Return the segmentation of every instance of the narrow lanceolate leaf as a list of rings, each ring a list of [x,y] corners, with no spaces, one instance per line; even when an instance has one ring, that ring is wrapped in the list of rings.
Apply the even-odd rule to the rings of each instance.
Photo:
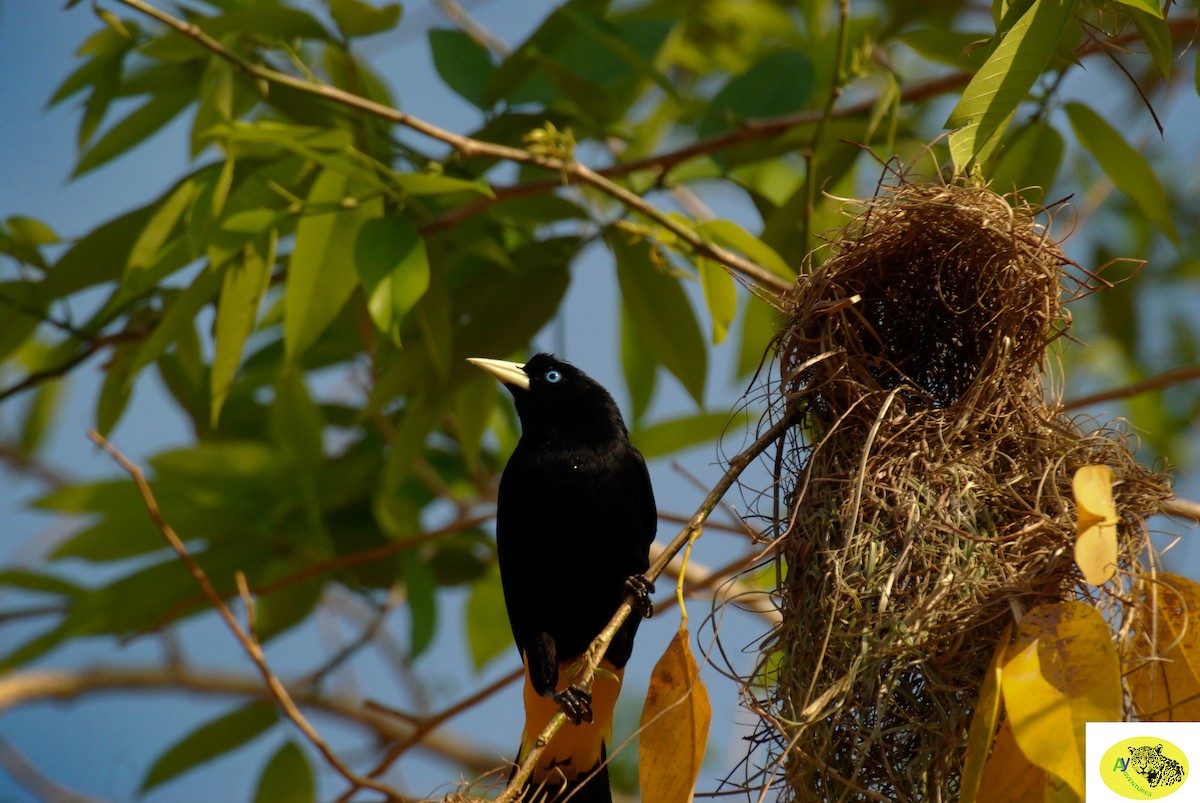
[[[1113,471],[1106,465],[1088,465],[1078,469],[1073,476],[1073,491],[1077,509],[1077,538],[1075,548],[1075,561],[1089,584],[1099,586],[1108,581],[1115,573],[1118,554],[1117,531],[1118,517],[1112,495]]]
[[[1011,627],[1006,627],[999,640],[982,685],[969,729],[967,748],[964,760],[960,789],[961,800],[965,803],[974,803],[978,795],[986,761],[991,750],[1001,708],[1001,668],[1004,662],[1011,634]]]
[[[688,629],[682,624],[653,670],[642,715],[639,745],[639,777],[643,799],[660,803],[687,803],[691,799],[704,756],[711,719],[711,711],[707,691],[699,676],[699,671],[690,649]]]
[[[755,416],[745,412],[731,414],[723,413],[703,413],[676,418],[646,427],[636,429],[631,436],[639,449],[648,458],[658,457],[715,440],[730,431],[736,438]]]
[[[1141,721],[1200,721],[1200,584],[1187,578],[1169,573],[1158,573],[1152,582],[1145,582],[1138,598],[1138,629],[1143,635],[1127,647],[1124,657],[1127,665],[1135,667],[1128,675],[1129,689]]]
[[[1120,721],[1123,712],[1120,668],[1109,625],[1094,607],[1079,601],[1039,606],[1026,614],[1018,629],[1016,641],[1009,649],[1001,669],[1002,696],[1017,745],[1031,762],[1064,781],[1081,798],[1084,790],[1085,723],[1089,721]]]
[[[308,196],[305,215],[297,225],[294,247],[290,261],[284,310],[285,350],[289,360],[294,360],[311,346],[334,320],[358,284],[354,260],[354,242],[364,222],[382,214],[382,201],[377,198],[347,207],[343,206],[344,201],[353,196],[354,186],[346,174],[327,168],[316,179]]]
[[[465,612],[466,626],[465,630],[473,664],[479,670],[493,658],[509,648],[512,643],[512,639],[504,604],[503,592],[498,572],[494,570],[472,585]]]
[[[795,278],[796,273],[788,264],[773,248],[732,221],[724,220],[705,221],[696,227],[697,232],[714,243],[739,252],[762,267],[774,274],[790,281]]]
[[[1075,10],[1078,0],[1035,0],[1003,37],[999,45],[974,76],[946,122],[946,128],[957,129],[948,138],[956,172],[967,172],[972,164],[985,158],[995,146],[1018,106],[1024,100],[1051,60],[1062,35]]]
[[[303,750],[295,743],[290,741],[274,754],[263,770],[254,799],[254,803],[307,803],[315,799],[315,789],[312,770]]]
[[[1178,234],[1170,213],[1170,203],[1163,185],[1141,153],[1128,144],[1121,134],[1089,107],[1078,103],[1067,103],[1065,108],[1073,130],[1081,145],[1093,155],[1107,176],[1140,210],[1143,214],[1173,242],[1178,243]]]
[[[702,403],[707,367],[707,348],[688,298],[677,280],[667,275],[651,257],[650,245],[644,241],[629,244],[621,233],[615,233],[607,238],[616,258],[618,278],[624,305],[631,323],[647,350],[679,380],[697,403]]]
[[[260,303],[269,285],[272,267],[275,259],[276,235],[272,230],[264,242],[243,247],[241,259],[230,264],[224,272],[214,328],[215,349],[211,371],[211,424],[215,428],[241,358],[245,342],[254,329]]]
[[[142,782],[141,791],[145,792],[165,782],[218,756],[231,751],[249,742],[278,721],[278,714],[273,704],[259,701],[249,704],[202,726],[167,749],[153,765]]]
[[[199,273],[188,288],[177,295],[167,308],[163,317],[151,335],[143,342],[134,355],[129,369],[130,375],[135,375],[148,365],[159,358],[168,347],[194,326],[195,318],[202,308],[209,303],[220,287],[222,277],[221,270],[209,265]]]
[[[141,144],[186,108],[194,98],[194,90],[189,86],[174,88],[158,93],[124,119],[112,126],[92,147],[82,154],[72,176],[78,177],[102,165],[137,145]]]
[[[354,249],[355,265],[367,299],[369,313],[380,330],[388,334],[396,344],[400,344],[400,322],[424,295],[430,284],[430,267],[424,241],[410,220],[402,217],[391,216],[372,219],[364,223],[358,234]]]
[[[988,176],[992,189],[1002,194],[1018,192],[1028,201],[1035,204],[1041,203],[1057,175],[1064,149],[1064,139],[1050,124],[1035,122],[1020,129],[1006,142]]]
[[[714,345],[720,344],[726,337],[730,326],[736,313],[737,301],[736,285],[730,272],[720,264],[701,257],[698,261],[705,301],[710,313],[713,327],[712,338]]]
[[[483,110],[489,107],[484,93],[487,81],[496,68],[488,51],[466,32],[456,29],[432,29],[428,35],[435,69],[446,85],[466,100]]]

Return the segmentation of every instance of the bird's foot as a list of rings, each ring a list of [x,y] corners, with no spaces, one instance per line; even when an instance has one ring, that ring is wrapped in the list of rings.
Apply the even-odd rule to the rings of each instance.
[[[552,695],[552,699],[561,706],[568,719],[575,725],[585,721],[589,723],[593,722],[593,714],[591,704],[591,694],[576,686],[572,685]]]
[[[653,615],[654,607],[650,595],[655,589],[655,585],[642,574],[636,574],[626,579],[624,585],[633,598],[632,604],[634,609],[644,618],[649,618]]]

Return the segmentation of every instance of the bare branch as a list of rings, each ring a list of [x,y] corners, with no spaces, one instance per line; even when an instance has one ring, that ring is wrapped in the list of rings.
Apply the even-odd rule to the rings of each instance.
[[[1176,497],[1166,501],[1163,505],[1163,513],[1180,518],[1185,518],[1200,523],[1200,503]]]
[[[0,769],[37,798],[46,803],[98,803],[99,799],[64,788],[46,776],[12,744],[4,738],[0,738]]]
[[[180,667],[146,668],[97,666],[83,669],[40,669],[12,672],[0,677],[0,714],[26,705],[49,700],[71,700],[87,695],[107,692],[136,691],[182,692],[208,695],[265,698],[269,696],[259,677],[207,670],[202,673],[188,671]],[[298,687],[291,687],[295,698],[301,700],[306,707],[369,730],[382,742],[404,741],[412,736],[414,727],[395,718],[365,708],[359,700],[329,695],[313,696]],[[498,767],[497,757],[488,749],[472,746],[468,737],[436,729],[426,733],[416,748],[457,763],[472,773],[481,775]]]
[[[1096,393],[1066,401],[1063,405],[1063,410],[1072,410],[1107,401],[1126,398],[1191,380],[1200,379],[1200,365],[1193,365],[1174,369],[1129,385]]]
[[[162,533],[212,605],[258,669],[273,699],[333,768],[353,785],[370,788],[385,795],[391,800],[403,800],[402,796],[389,786],[358,775],[338,757],[307,720],[297,706],[286,688],[268,666],[259,643],[240,626],[221,595],[212,584],[203,569],[188,552],[183,542],[163,516],[151,489],[141,470],[97,432],[91,431],[88,436],[100,446],[132,477],[155,524]]]

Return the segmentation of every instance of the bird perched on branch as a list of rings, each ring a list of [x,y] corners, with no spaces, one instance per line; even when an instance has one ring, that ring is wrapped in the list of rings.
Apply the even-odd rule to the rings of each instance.
[[[552,801],[570,796],[571,803],[611,803],[606,761],[613,711],[640,617],[632,615],[613,637],[589,695],[572,681],[588,648],[627,596],[633,594],[635,610],[649,617],[652,586],[644,577],[658,518],[650,478],[642,455],[631,443],[617,404],[601,385],[570,364],[549,354],[537,354],[524,364],[485,359],[469,360],[501,381],[513,397],[523,432],[500,481],[497,515],[497,545],[502,584],[511,627],[526,670],[524,697],[526,718],[517,765],[527,757],[538,735],[561,706],[570,719],[540,756],[524,801]]]

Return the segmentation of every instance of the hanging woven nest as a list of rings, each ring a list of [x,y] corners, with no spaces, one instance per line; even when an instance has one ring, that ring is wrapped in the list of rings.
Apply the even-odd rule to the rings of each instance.
[[[777,499],[786,515],[775,522],[786,578],[781,593],[782,624],[769,641],[771,697],[762,702],[765,732],[777,747],[772,765],[786,768],[786,784],[799,800],[954,800],[977,690],[1004,626],[1035,605],[1072,599],[1088,599],[1118,623],[1127,614],[1121,601],[1149,546],[1144,523],[1170,494],[1166,479],[1136,463],[1122,434],[1111,430],[1083,433],[1046,391],[1043,373],[1049,347],[1070,324],[1059,300],[1091,291],[1030,208],[984,188],[903,183],[883,189],[831,243],[832,257],[798,283],[776,345],[779,357],[778,416],[789,410],[797,422],[779,444]],[[1122,516],[1118,572],[1105,594],[1086,584],[1073,560],[1076,518],[1070,489],[1074,470],[1088,464],[1107,464],[1118,478],[1114,498]]]

